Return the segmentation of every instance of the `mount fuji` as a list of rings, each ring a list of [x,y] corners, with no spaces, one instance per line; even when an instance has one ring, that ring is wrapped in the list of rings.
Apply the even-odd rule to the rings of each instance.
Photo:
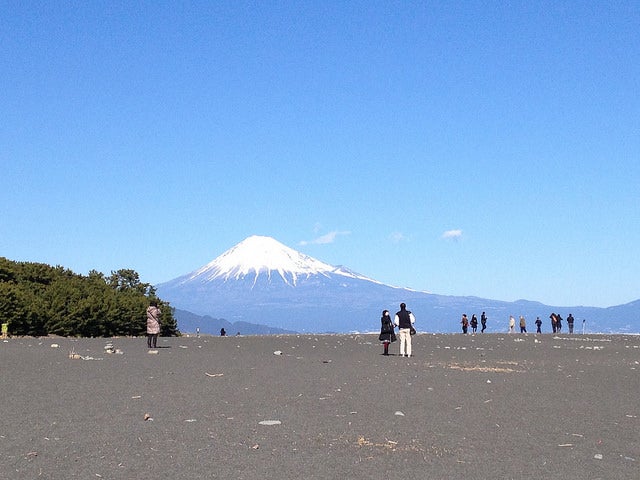
[[[505,331],[509,315],[525,315],[531,327],[537,315],[544,321],[543,331],[549,331],[549,316],[551,312],[560,313],[564,319],[571,312],[576,319],[576,329],[582,331],[584,318],[589,332],[617,332],[624,333],[637,331],[637,326],[629,322],[640,315],[640,300],[626,305],[604,309],[592,307],[552,307],[529,301],[505,302],[474,297],[447,296],[386,285],[341,266],[333,266],[289,248],[271,237],[251,236],[197,270],[164,283],[157,285],[157,294],[177,308],[176,317],[181,328],[180,310],[236,323],[262,325],[277,329],[304,333],[374,331],[378,329],[382,310],[387,309],[394,313],[403,301],[416,316],[418,330],[436,332],[459,332],[459,319],[463,313],[480,315],[484,310],[487,314],[489,331]]]

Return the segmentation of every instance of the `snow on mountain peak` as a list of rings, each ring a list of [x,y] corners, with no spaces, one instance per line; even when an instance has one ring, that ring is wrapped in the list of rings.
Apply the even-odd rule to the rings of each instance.
[[[322,275],[327,276],[334,274],[356,278],[365,278],[344,269],[335,267],[303,254],[284,245],[271,237],[253,235],[247,238],[222,254],[211,262],[190,274],[189,280],[198,279],[208,281],[219,279],[227,280],[232,279],[237,280],[255,273],[254,283],[261,274],[267,275],[269,280],[275,272],[288,284],[295,285],[299,276]]]

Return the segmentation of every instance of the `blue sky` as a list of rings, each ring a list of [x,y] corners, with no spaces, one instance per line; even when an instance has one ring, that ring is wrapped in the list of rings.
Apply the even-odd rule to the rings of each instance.
[[[560,306],[610,306],[640,299],[640,27],[640,2],[530,2],[297,1],[293,2],[5,2],[0,3],[0,257],[65,266],[79,273],[133,268],[149,283],[161,283],[199,267],[250,235],[267,235],[320,260],[351,269],[385,283],[450,295],[470,295],[503,300],[529,299]]]

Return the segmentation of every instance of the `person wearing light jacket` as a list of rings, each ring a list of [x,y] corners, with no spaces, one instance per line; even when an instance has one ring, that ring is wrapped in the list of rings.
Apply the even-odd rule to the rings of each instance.
[[[415,322],[415,317],[410,311],[406,310],[406,303],[400,303],[400,311],[397,312],[394,318],[394,324],[399,327],[398,335],[400,342],[400,356],[404,357],[406,352],[406,357],[411,357],[412,353],[411,334],[410,334],[412,326]]]
[[[157,339],[160,332],[160,323],[159,319],[161,314],[161,310],[157,307],[157,302],[152,301],[150,305],[146,310],[147,320],[147,340],[148,348],[157,348]]]

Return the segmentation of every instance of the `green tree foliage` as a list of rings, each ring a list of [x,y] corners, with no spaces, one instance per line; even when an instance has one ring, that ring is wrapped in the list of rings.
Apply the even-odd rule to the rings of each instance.
[[[0,256],[0,323],[8,323],[10,335],[23,335],[40,336],[50,334],[65,336],[100,337],[145,335],[146,329],[146,309],[152,299],[157,301],[162,311],[161,322],[161,336],[180,335],[169,304],[156,297],[154,287],[140,280],[138,273],[129,269],[115,271],[108,277],[94,269],[86,276],[76,274],[59,266],[54,267],[44,264],[12,261]]]

